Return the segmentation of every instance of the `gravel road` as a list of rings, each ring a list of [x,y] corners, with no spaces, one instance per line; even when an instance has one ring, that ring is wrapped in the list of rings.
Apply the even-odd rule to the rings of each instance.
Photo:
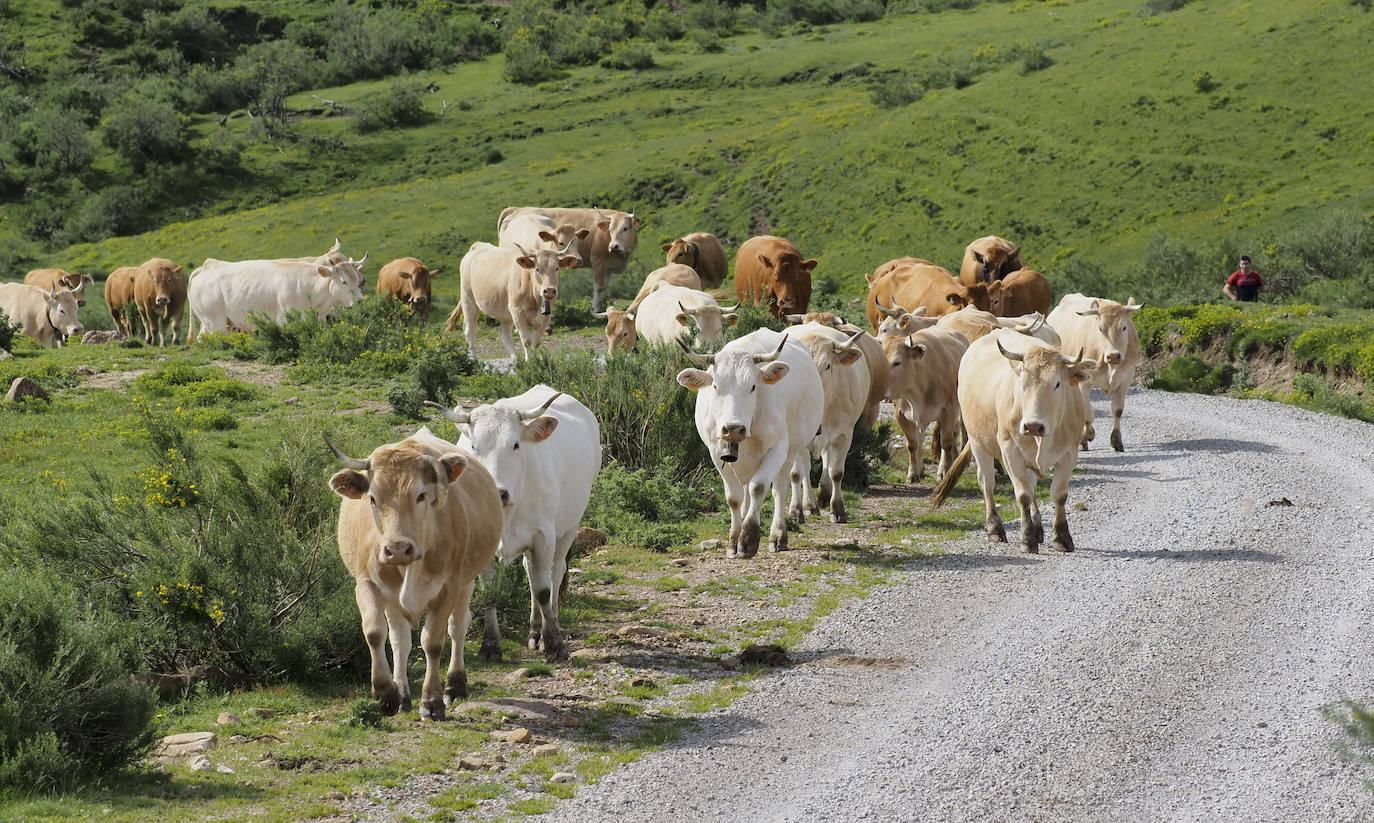
[[[1374,801],[1358,768],[1343,764],[1331,748],[1339,731],[1319,714],[1322,706],[1345,697],[1374,701],[1374,426],[1260,401],[1134,391],[1126,403],[1123,455],[1104,449],[1110,412],[1098,400],[1099,443],[1082,458],[1070,492],[1070,524],[1079,550],[1071,555],[1020,556],[1014,549],[1019,522],[1007,521],[1011,545],[989,549],[980,535],[953,547],[950,554],[918,562],[902,582],[834,613],[794,653],[802,664],[763,676],[749,695],[703,718],[700,730],[578,792],[541,820],[574,821],[1226,821],[1372,821]]]

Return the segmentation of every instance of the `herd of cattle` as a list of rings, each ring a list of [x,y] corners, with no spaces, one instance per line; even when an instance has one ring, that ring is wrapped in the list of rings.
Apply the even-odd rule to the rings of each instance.
[[[499,215],[497,244],[475,242],[460,262],[460,302],[448,320],[448,331],[462,322],[469,347],[474,349],[479,314],[495,319],[506,351],[516,358],[514,328],[525,357],[544,340],[562,269],[592,268],[594,315],[605,320],[609,354],[635,346],[637,339],[680,344],[694,365],[677,374],[678,383],[696,393],[695,426],[723,483],[731,518],[727,557],[752,558],[762,542],[761,513],[766,496],[773,496],[769,549],[785,550],[789,513],[799,522],[827,507],[832,522],[847,520],[841,485],[854,427],[876,425],[881,401],[890,400],[909,452],[908,482],[924,477],[923,445],[929,425],[940,478],[931,502],[939,506],[971,459],[976,465],[990,540],[1007,541],[993,497],[994,460],[1004,465],[1021,512],[1020,550],[1037,553],[1045,539],[1035,484],[1052,471],[1053,549],[1073,551],[1065,510],[1070,472],[1095,434],[1088,392],[1095,385],[1111,398],[1113,449],[1124,450],[1120,427],[1125,396],[1141,354],[1131,315],[1142,306],[1070,293],[1052,308],[1047,278],[1025,266],[1017,245],[990,235],[969,244],[958,276],[926,260],[903,256],[867,274],[866,312],[872,333],[829,313],[808,312],[815,259],[804,259],[794,244],[774,235],[753,237],[740,244],[734,263],[735,295],[795,324],[786,333],[763,328],[726,343],[724,329],[738,318],[716,298],[727,274],[725,250],[715,236],[697,231],[662,245],[666,257],[623,311],[602,304],[611,273],[623,271],[637,244],[642,219],[628,212],[593,209],[508,208]],[[446,703],[467,693],[462,649],[475,579],[523,557],[531,592],[529,645],[555,661],[568,656],[557,618],[571,548],[601,463],[601,435],[595,415],[576,399],[542,384],[521,395],[469,410],[438,408],[460,431],[455,445],[426,429],[355,459],[325,440],[343,467],[329,482],[341,497],[338,548],[356,583],[356,597],[372,661],[372,691],[388,713],[411,708],[409,684],[391,673],[383,647],[389,640],[395,661],[407,660],[413,629],[427,613],[420,639],[428,663],[420,700],[421,717],[442,719]],[[173,261],[158,258],[113,272],[106,281],[106,302],[122,334],[136,333],[125,304],[134,302],[147,342],[178,342],[184,305],[192,311],[190,334],[252,329],[255,313],[279,320],[293,308],[328,313],[362,299],[363,262],[344,255],[337,243],[320,257],[230,262],[208,259],[188,277]],[[25,284],[0,284],[0,308],[45,346],[82,331],[76,315],[90,277],[48,268],[29,273]],[[406,257],[382,268],[377,291],[404,301],[427,318],[434,270]],[[494,607],[487,611],[482,657],[500,659],[499,632]],[[447,635],[455,645],[443,684],[438,670]],[[809,483],[813,456],[823,464],[818,491]]]

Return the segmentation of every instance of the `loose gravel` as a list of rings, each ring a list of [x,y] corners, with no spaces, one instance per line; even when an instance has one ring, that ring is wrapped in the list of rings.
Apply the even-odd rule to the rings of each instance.
[[[1016,553],[1018,521],[1007,522],[1010,544],[988,547],[979,532],[942,555],[915,562],[901,582],[833,613],[793,653],[802,664],[762,676],[750,694],[703,718],[699,730],[578,792],[541,821],[1226,821],[1371,821],[1374,802],[1357,767],[1343,763],[1331,747],[1339,732],[1320,708],[1345,697],[1374,701],[1374,540],[1374,426],[1267,402],[1133,391],[1126,404],[1123,455],[1105,448],[1111,419],[1098,399],[1099,442],[1082,458],[1070,491],[1070,525],[1079,550],[1071,555]]]

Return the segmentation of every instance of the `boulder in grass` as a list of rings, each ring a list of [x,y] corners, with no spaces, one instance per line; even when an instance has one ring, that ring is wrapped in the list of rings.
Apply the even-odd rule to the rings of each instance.
[[[12,383],[7,395],[9,401],[19,401],[31,398],[35,398],[43,400],[50,400],[50,395],[34,381],[27,377],[17,377]]]
[[[127,339],[124,335],[115,330],[91,330],[85,332],[81,339],[82,345],[117,343]]]

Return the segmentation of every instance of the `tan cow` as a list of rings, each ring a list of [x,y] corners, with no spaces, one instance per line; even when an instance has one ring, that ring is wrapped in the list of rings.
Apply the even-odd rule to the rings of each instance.
[[[906,336],[891,334],[880,339],[892,374],[888,394],[893,403],[897,422],[906,439],[909,458],[907,482],[916,483],[924,476],[923,449],[926,428],[933,422],[937,423],[938,441],[932,444],[932,450],[940,452],[938,471],[944,475],[954,458],[960,417],[957,393],[959,362],[970,344],[956,331],[936,327],[921,330]]]
[[[560,232],[565,225],[580,236],[573,254],[579,259],[574,267],[591,267],[593,286],[592,310],[598,312],[602,310],[604,294],[612,274],[624,271],[637,245],[639,229],[644,220],[631,212],[601,210],[596,208],[562,208],[508,207],[502,211],[498,220],[498,241],[504,245],[507,226],[514,218],[523,214],[533,214],[548,218],[558,225]],[[580,235],[582,229],[587,230],[588,234]]]
[[[410,688],[406,672],[414,626],[427,614],[420,638],[427,665],[418,710],[421,719],[443,720],[447,704],[468,694],[463,653],[475,577],[495,558],[504,523],[501,501],[493,477],[474,456],[422,429],[408,439],[378,447],[365,459],[347,457],[325,438],[330,449],[345,468],[332,475],[330,485],[342,498],[338,523],[339,554],[355,581],[355,596],[371,658],[371,692],[388,715],[411,709]],[[441,684],[439,670],[447,636],[453,641],[452,656],[446,679]],[[384,645],[389,637],[397,677],[388,665]]]
[[[541,345],[552,311],[552,303],[557,298],[560,270],[577,266],[579,261],[569,246],[561,250],[543,249],[531,252],[519,247],[496,246],[480,241],[473,244],[460,263],[461,300],[448,319],[446,331],[454,331],[461,317],[469,350],[474,352],[479,312],[500,322],[502,343],[511,357],[518,357],[511,333],[512,326],[516,328],[524,356],[528,360],[530,349]]]
[[[1019,248],[1016,244],[997,236],[985,236],[970,243],[966,248],[961,267],[959,280],[967,285],[998,280],[1015,271],[1025,267]]]
[[[136,310],[125,316],[125,306],[134,299],[134,283],[140,267],[134,266],[126,266],[115,269],[106,279],[104,289],[105,302],[119,332],[127,338],[135,337],[136,326],[135,319]]]
[[[988,285],[990,302],[990,310],[993,314],[1004,317],[1018,316],[1038,312],[1043,316],[1049,314],[1051,306],[1051,291],[1047,279],[1039,272],[1029,269],[1020,269]]]
[[[878,306],[901,306],[909,312],[925,307],[929,317],[937,317],[957,311],[970,304],[985,311],[989,308],[987,284],[965,285],[941,267],[914,260],[897,266],[898,261],[892,261],[879,268],[871,279],[866,304],[866,313],[872,327],[878,331],[883,314]]]
[[[61,347],[68,337],[82,334],[84,330],[78,317],[78,308],[75,294],[70,290],[53,287],[46,289],[20,283],[0,283],[0,309],[8,317],[10,322],[19,324],[21,333],[35,339],[44,347]]]
[[[50,290],[54,288],[71,290],[76,298],[79,307],[85,307],[85,290],[87,285],[93,283],[93,277],[87,274],[69,273],[60,269],[49,268],[32,270],[26,274],[23,283],[35,286],[45,290]]]
[[[152,345],[156,332],[157,344],[161,346],[167,345],[167,329],[170,325],[173,346],[181,342],[181,325],[187,300],[187,278],[181,266],[170,260],[162,258],[151,258],[142,264],[135,275],[134,288],[134,300],[144,327],[144,340]]]
[[[873,428],[878,422],[881,402],[886,399],[890,381],[890,369],[881,345],[873,335],[866,332],[857,338],[856,344],[862,352],[870,381],[869,391],[859,423],[866,428]],[[861,329],[857,326],[847,323],[839,316],[830,312],[810,312],[806,314],[791,314],[786,316],[790,323],[796,325],[813,322],[832,327],[850,336]]]
[[[647,275],[643,284],[627,310],[633,312],[647,296],[659,288],[668,285],[679,286],[696,290],[702,290],[702,281],[698,273],[689,266],[681,264],[671,263],[652,271]]]
[[[849,335],[829,325],[811,322],[792,329],[788,334],[808,350],[820,374],[824,407],[820,427],[796,470],[800,475],[802,495],[792,501],[791,508],[794,515],[819,512],[820,508],[829,506],[831,523],[848,522],[842,491],[845,463],[856,423],[863,413],[871,384],[866,359],[857,342],[865,333],[859,329]],[[818,454],[822,463],[819,498],[810,485],[811,457]]]
[[[795,246],[787,239],[770,235],[761,235],[747,239],[738,249],[735,264],[735,287],[737,298],[742,302],[767,305],[774,316],[780,319],[791,313],[806,313],[812,289],[811,277],[818,261],[814,259],[803,259]]]
[[[1097,364],[1089,359],[1065,357],[1056,347],[1012,330],[1000,330],[972,343],[960,366],[958,394],[969,441],[931,497],[933,508],[942,504],[972,456],[977,465],[978,481],[985,501],[985,526],[991,542],[1006,542],[1006,534],[994,500],[994,460],[1000,459],[1013,484],[1015,498],[1021,509],[1021,551],[1036,553],[1045,535],[1035,492],[1037,480],[1052,470],[1051,495],[1055,508],[1053,549],[1068,552],[1074,549],[1066,518],[1067,487],[1078,456],[1078,441],[1086,400],[1078,385],[1087,381]]]
[[[694,232],[678,238],[662,246],[662,250],[666,253],[666,264],[682,264],[693,268],[699,276],[703,286],[694,287],[712,289],[719,287],[724,280],[727,272],[727,261],[724,249],[716,237],[706,232]]]
[[[390,297],[408,304],[413,314],[418,315],[422,323],[427,322],[431,307],[431,280],[440,273],[440,269],[430,269],[413,256],[394,260],[382,267],[378,275],[377,294],[380,298]]]
[[[607,311],[601,313],[593,312],[593,316],[607,321],[605,331],[607,342],[607,356],[612,356],[619,352],[626,352],[635,348],[638,338],[636,323],[636,314],[632,311],[623,311],[617,310],[612,306],[608,306]]]
[[[1098,365],[1082,388],[1086,400],[1092,385],[1102,389],[1110,399],[1113,418],[1111,445],[1118,452],[1124,451],[1120,427],[1126,393],[1133,380],[1135,369],[1142,359],[1138,337],[1131,315],[1144,306],[1129,298],[1126,306],[1111,300],[1089,297],[1076,293],[1064,296],[1047,320],[1058,332],[1063,341],[1063,351],[1081,352]],[[1083,430],[1082,445],[1085,449],[1093,433],[1091,406]]]

